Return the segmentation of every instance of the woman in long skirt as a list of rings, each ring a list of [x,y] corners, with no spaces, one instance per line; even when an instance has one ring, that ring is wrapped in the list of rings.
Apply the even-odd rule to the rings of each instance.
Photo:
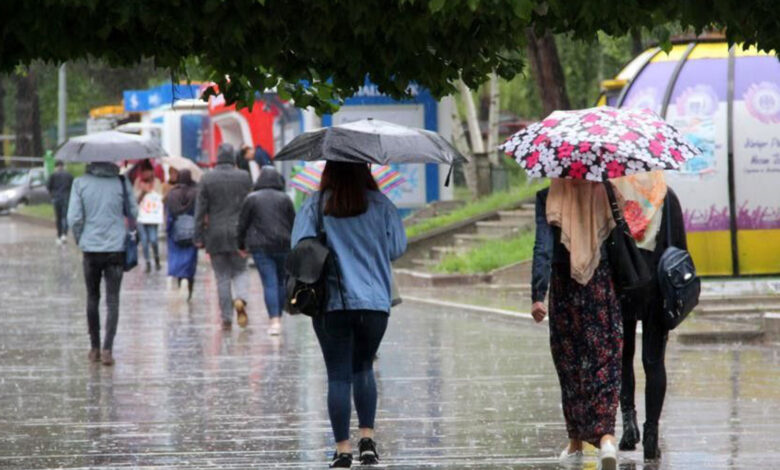
[[[187,299],[191,301],[194,285],[194,279],[196,271],[198,254],[197,249],[192,240],[185,240],[175,241],[175,234],[186,223],[185,219],[191,219],[194,229],[194,212],[197,193],[197,187],[192,179],[190,171],[185,169],[179,172],[177,183],[170,191],[166,200],[167,216],[168,276],[175,277],[179,286],[183,280],[187,283]],[[181,227],[176,227],[177,222]]]
[[[614,226],[606,193],[602,184],[579,181],[554,179],[550,188],[539,192],[536,197],[536,238],[534,250],[532,292],[532,313],[536,322],[541,322],[547,313],[544,301],[549,285],[550,345],[560,384],[563,409],[570,444],[560,454],[562,464],[577,464],[581,462],[583,441],[599,448],[599,468],[614,470],[618,467],[614,433],[621,384],[622,325],[620,308],[612,278],[612,271],[607,259],[604,243]]]

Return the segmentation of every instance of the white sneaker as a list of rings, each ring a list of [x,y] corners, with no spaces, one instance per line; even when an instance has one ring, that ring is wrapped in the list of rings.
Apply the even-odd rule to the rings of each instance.
[[[60,238],[61,242],[64,244],[68,243],[67,242],[67,237],[66,235],[62,235]]]
[[[281,331],[281,320],[277,318],[278,319],[272,319],[270,325],[268,329],[268,334],[272,336],[276,336],[280,335]]]
[[[601,445],[599,452],[599,461],[598,470],[617,470],[617,451],[614,444],[610,441],[609,441]]]
[[[581,464],[583,459],[583,452],[580,450],[571,453],[569,453],[568,446],[564,448],[559,457],[559,464],[566,466],[577,466]]]
[[[62,245],[63,243],[62,239],[60,238],[56,238],[56,244],[58,245]]]

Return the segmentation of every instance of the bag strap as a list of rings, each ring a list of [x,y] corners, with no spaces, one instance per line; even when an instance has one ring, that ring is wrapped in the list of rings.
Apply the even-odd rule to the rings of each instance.
[[[664,201],[665,209],[664,207],[666,218],[666,227],[667,239],[666,243],[667,247],[672,247],[672,232],[671,225],[672,221],[671,214],[671,210],[669,202],[670,200],[669,196],[668,191]]]
[[[606,181],[603,183],[608,197],[613,218],[617,225],[622,228],[626,223],[620,210],[614,191],[612,184]]]
[[[131,214],[129,206],[129,199],[127,190],[126,185],[126,179],[124,175],[119,175],[119,178],[122,190],[123,198],[123,214],[128,221],[129,228],[131,231],[135,229],[137,224],[136,220]]]
[[[324,210],[325,200],[323,192],[319,192],[319,199],[317,202],[318,207],[317,214],[317,236],[320,241],[327,246],[327,238],[324,226]],[[334,251],[331,258],[331,262],[336,273],[338,288],[342,306],[343,309],[346,309],[346,304],[344,300],[342,283],[340,271],[337,261],[337,256]]]

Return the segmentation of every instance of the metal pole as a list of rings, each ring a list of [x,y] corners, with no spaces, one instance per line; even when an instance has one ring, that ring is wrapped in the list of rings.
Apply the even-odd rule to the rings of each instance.
[[[58,82],[58,135],[57,142],[60,146],[67,138],[67,122],[66,118],[67,96],[67,92],[66,81],[67,77],[66,68],[66,63],[64,63],[59,67]]]

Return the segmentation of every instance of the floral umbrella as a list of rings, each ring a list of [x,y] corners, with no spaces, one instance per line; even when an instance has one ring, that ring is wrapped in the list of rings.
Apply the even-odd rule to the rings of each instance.
[[[290,186],[307,194],[319,190],[320,182],[325,165],[324,161],[308,163],[302,166],[298,172],[290,179]],[[386,165],[371,165],[371,172],[381,191],[386,194],[406,182],[405,178],[397,171]]]
[[[682,134],[650,110],[633,110],[599,107],[581,110],[556,111],[544,120],[533,124],[510,137],[500,148],[519,163],[531,177],[582,179],[598,182],[613,178],[656,170],[678,169],[681,163],[700,154],[699,150],[685,139]]]

